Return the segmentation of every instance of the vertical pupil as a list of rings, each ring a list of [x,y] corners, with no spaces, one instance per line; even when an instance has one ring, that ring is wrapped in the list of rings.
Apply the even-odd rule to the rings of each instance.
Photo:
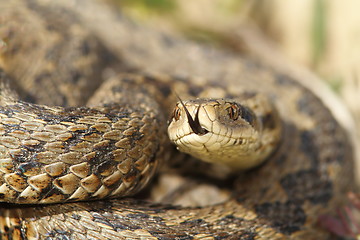
[[[234,105],[233,104],[230,108],[230,114],[229,114],[231,119],[236,120],[237,118],[237,107]]]
[[[174,116],[174,117],[176,121],[179,120],[180,116],[180,109],[178,107],[175,109]]]

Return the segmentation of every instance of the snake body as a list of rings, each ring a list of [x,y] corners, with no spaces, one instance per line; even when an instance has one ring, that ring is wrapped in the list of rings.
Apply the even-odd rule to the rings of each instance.
[[[286,75],[282,75],[263,65],[220,51],[211,52],[208,48],[190,44],[183,40],[177,40],[137,27],[95,1],[59,1],[26,0],[13,2],[1,0],[0,37],[2,43],[0,59],[1,68],[0,149],[0,197],[3,202],[0,211],[0,227],[1,239],[329,239],[330,235],[317,225],[319,215],[331,212],[342,202],[346,192],[354,186],[352,149],[348,136],[321,100],[309,90]],[[131,195],[143,188],[159,167],[174,151],[166,136],[166,120],[177,100],[173,90],[183,99],[206,98],[227,98],[246,92],[255,92],[267,96],[277,109],[281,124],[281,138],[275,141],[276,147],[261,165],[230,180],[231,197],[223,203],[201,207],[180,207],[128,198],[118,199],[114,197]],[[150,70],[165,74],[139,76],[135,73]],[[186,70],[202,77],[190,78],[178,72]],[[190,57],[184,49],[194,53]],[[26,205],[33,203],[43,203],[43,205]],[[91,201],[105,197],[111,199]],[[273,121],[263,121],[271,126]]]

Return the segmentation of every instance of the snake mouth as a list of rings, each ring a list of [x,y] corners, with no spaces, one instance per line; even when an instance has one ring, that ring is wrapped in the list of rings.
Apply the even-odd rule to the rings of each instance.
[[[198,106],[194,119],[192,117],[190,113],[185,105],[182,100],[178,97],[184,109],[185,110],[189,125],[192,131],[196,134],[201,136],[204,135],[209,132],[208,130],[201,126],[199,119],[199,113],[201,105],[201,104]]]

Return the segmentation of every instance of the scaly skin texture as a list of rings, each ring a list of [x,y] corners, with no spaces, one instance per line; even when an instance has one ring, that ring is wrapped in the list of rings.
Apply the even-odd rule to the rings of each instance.
[[[239,94],[244,91],[259,92],[268,96],[277,107],[283,126],[283,134],[279,148],[263,165],[244,174],[231,182],[232,198],[218,205],[196,208],[187,208],[150,204],[140,200],[120,199],[50,205],[20,206],[3,203],[0,210],[0,229],[2,239],[215,239],[330,239],[329,234],[317,226],[317,216],[335,209],[343,200],[344,193],[353,188],[353,159],[351,145],[345,133],[330,112],[314,94],[289,76],[280,74],[258,63],[239,56],[212,49],[136,26],[96,1],[63,1],[21,0],[16,1],[0,1],[0,38],[4,44],[1,50],[0,63],[5,74],[1,74],[1,80],[11,79],[10,84],[24,102],[18,101],[12,92],[2,86],[1,99],[1,151],[2,199],[8,201],[20,202],[32,197],[40,201],[50,196],[54,199],[62,192],[69,198],[77,191],[84,193],[75,196],[94,198],[94,193],[107,196],[122,183],[111,184],[114,178],[120,178],[122,182],[139,184],[148,181],[142,174],[144,165],[138,163],[142,151],[151,167],[146,176],[151,176],[159,160],[164,160],[172,149],[165,140],[164,121],[176,99],[172,94],[173,89],[184,99],[197,96],[220,97]],[[87,158],[84,163],[76,162],[87,154],[71,157],[63,153],[90,151],[111,163],[101,168],[97,158]],[[124,72],[139,72],[143,71],[159,72],[166,75],[161,77],[135,77],[117,74]],[[118,121],[129,131],[119,134],[132,143],[121,145],[109,132],[119,130]],[[86,107],[75,109],[51,108],[30,104],[25,102],[67,107],[82,106],[99,106],[92,110]],[[127,167],[120,166],[123,152],[131,161],[131,175],[126,175]],[[76,188],[66,185],[69,174],[76,182]],[[139,137],[143,132],[149,149],[142,146]],[[93,175],[95,180],[89,185],[83,180]],[[146,119],[150,120],[149,129],[141,129]],[[22,194],[24,189],[30,189],[32,194]],[[96,118],[85,116],[95,112]],[[49,156],[40,152],[53,152]],[[113,114],[108,111],[117,107]],[[114,99],[120,102],[110,104]],[[58,163],[63,158],[66,163]]]

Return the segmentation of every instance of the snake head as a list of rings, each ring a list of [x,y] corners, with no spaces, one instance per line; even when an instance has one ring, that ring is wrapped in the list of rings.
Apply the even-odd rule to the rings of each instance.
[[[242,169],[252,167],[262,162],[275,147],[271,144],[263,145],[263,135],[264,126],[262,123],[261,116],[258,115],[247,106],[241,104],[237,101],[229,99],[198,99],[186,101],[179,100],[173,112],[168,128],[169,139],[176,145],[179,150],[207,162],[218,163],[237,169]]]

